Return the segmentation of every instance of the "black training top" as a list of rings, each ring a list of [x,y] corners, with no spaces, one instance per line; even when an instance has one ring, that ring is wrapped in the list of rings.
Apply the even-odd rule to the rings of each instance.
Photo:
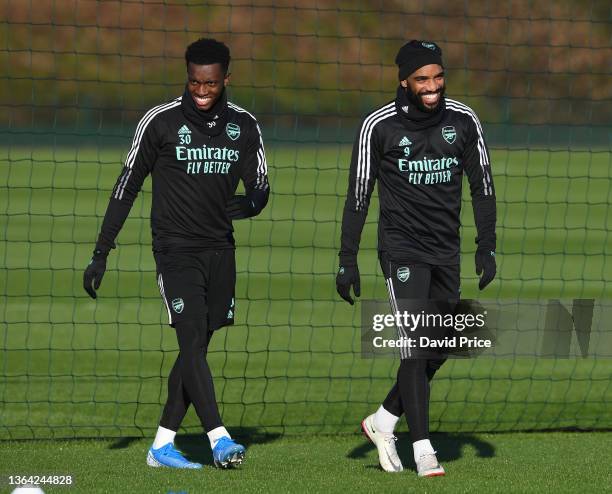
[[[473,110],[460,102],[447,98],[442,100],[440,109],[437,113],[415,121],[408,116],[418,114],[418,109],[407,103],[398,90],[398,98],[372,112],[363,120],[355,140],[350,168],[348,192],[343,215],[340,260],[341,265],[355,264],[361,235],[374,185],[378,179],[380,210],[378,233],[378,250],[397,260],[418,261],[436,265],[459,264],[460,241],[459,237],[462,177],[465,169],[469,180],[478,235],[477,242],[480,247],[495,251],[495,227],[496,207],[489,155],[480,122]]]
[[[138,124],[124,167],[113,190],[96,248],[104,252],[114,247],[114,242],[147,175],[152,175],[152,196],[151,219],[153,250],[157,252],[188,251],[215,248],[234,248],[232,214],[227,210],[241,178],[245,186],[247,203],[243,209],[252,210],[240,217],[252,216],[259,213],[267,201],[269,190],[266,159],[260,129],[253,115],[226,99],[225,91],[210,111],[204,112],[197,109],[190,94],[186,91],[183,96],[153,108],[145,114]]]

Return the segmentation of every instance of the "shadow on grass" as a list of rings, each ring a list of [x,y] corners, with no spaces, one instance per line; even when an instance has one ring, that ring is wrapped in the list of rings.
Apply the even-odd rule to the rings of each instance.
[[[177,448],[181,450],[189,460],[198,462],[204,465],[213,465],[212,455],[208,439],[204,433],[200,434],[177,434],[175,442]],[[232,438],[247,448],[252,445],[269,443],[278,439],[283,435],[279,434],[264,433],[260,432],[255,428],[237,428],[232,431]],[[128,448],[133,442],[142,440],[142,437],[124,437],[118,439],[108,446],[108,449],[114,450]]]
[[[176,444],[179,449],[185,453],[186,457],[192,461],[196,461],[204,465],[213,465],[212,455],[209,440],[203,432],[202,434],[190,434],[177,436],[176,440]],[[234,440],[247,448],[247,456],[248,454],[248,448],[253,445],[270,443],[280,438],[282,434],[272,434],[259,432],[256,428],[234,428],[231,433]]]
[[[112,450],[119,449],[124,449],[130,447],[132,443],[142,440],[142,437],[123,437],[115,440],[108,448]]]
[[[477,458],[490,458],[495,456],[495,447],[492,443],[485,441],[471,434],[456,433],[452,434],[435,433],[431,435],[431,440],[433,445],[437,452],[437,457],[441,464],[454,461],[462,457],[464,446],[472,446],[476,451]],[[402,460],[405,468],[415,469],[412,445],[408,434],[398,434],[398,443],[396,443],[398,454]],[[365,458],[368,453],[376,448],[374,445],[365,438],[363,443],[349,452],[346,458],[353,459],[360,459]],[[371,468],[379,468],[377,464]]]

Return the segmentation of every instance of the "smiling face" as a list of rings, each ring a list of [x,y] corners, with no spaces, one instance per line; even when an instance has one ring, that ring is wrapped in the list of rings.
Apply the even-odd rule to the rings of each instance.
[[[421,110],[428,112],[434,112],[439,105],[445,89],[444,70],[439,64],[430,64],[422,67],[415,71],[406,79],[401,81],[400,84],[407,89],[408,94]]]
[[[198,109],[203,111],[207,111],[211,109],[220,97],[225,86],[229,84],[229,74],[225,74],[222,65],[218,63],[207,65],[200,65],[190,62],[187,67],[187,75],[188,79],[187,84],[188,89]]]

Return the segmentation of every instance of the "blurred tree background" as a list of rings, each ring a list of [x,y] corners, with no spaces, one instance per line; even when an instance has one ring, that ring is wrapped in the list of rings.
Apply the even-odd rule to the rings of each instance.
[[[0,3],[1,54],[3,61],[0,126],[17,138],[21,128],[55,129],[57,134],[82,133],[99,137],[130,135],[143,110],[181,94],[185,78],[183,55],[186,45],[199,37],[214,37],[227,43],[233,53],[231,99],[258,115],[268,139],[343,141],[351,139],[359,117],[393,97],[397,82],[394,56],[403,42],[412,39],[431,39],[442,46],[447,72],[447,93],[473,107],[488,128],[490,140],[516,146],[531,138],[531,143],[608,145],[611,111],[612,26],[609,0],[577,2],[570,0],[496,2],[491,0],[453,1],[330,1],[261,0],[248,2],[41,0],[37,2],[9,0]]]

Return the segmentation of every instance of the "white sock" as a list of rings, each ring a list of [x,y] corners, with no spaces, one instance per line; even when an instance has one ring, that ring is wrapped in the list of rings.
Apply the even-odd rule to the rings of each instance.
[[[221,426],[214,429],[207,433],[210,443],[212,450],[220,438],[225,437],[231,438],[230,434],[224,426]]]
[[[388,411],[381,405],[374,415],[374,425],[376,429],[384,433],[393,433],[394,429],[396,425],[400,418],[392,414]]]
[[[174,443],[174,439],[176,435],[176,431],[169,430],[159,425],[153,444],[152,449],[158,449],[165,445],[169,443]]]
[[[431,454],[435,453],[432,445],[429,439],[423,439],[413,443],[414,457],[416,463],[421,456],[425,454]]]

